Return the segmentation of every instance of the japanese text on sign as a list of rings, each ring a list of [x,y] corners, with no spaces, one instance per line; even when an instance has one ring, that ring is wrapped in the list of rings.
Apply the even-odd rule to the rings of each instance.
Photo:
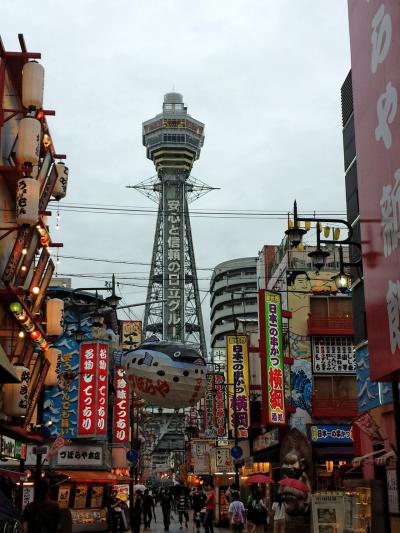
[[[108,344],[99,344],[98,349],[98,362],[97,381],[98,379],[97,388],[97,410],[96,433],[98,435],[107,435],[107,409],[108,387]]]
[[[181,213],[182,206],[179,199],[168,199],[166,205],[167,211],[165,227],[166,235],[165,234],[166,254],[165,262],[167,270],[166,299],[167,327],[169,332],[168,337],[174,339],[179,337],[180,333],[181,313],[182,281],[182,255],[183,251],[181,248],[181,224],[182,226]],[[181,189],[178,187],[175,191],[178,195]]]
[[[398,273],[400,226],[399,210],[400,206],[400,130],[398,92],[400,87],[400,72],[398,66],[398,51],[400,44],[400,11],[398,0],[371,0],[362,2],[348,2],[352,61],[352,87],[354,98],[354,111],[357,153],[357,166],[361,228],[361,239],[363,243],[363,262],[371,380],[384,381],[391,379],[400,369],[399,351],[400,347],[400,282]],[[369,260],[373,254],[374,261]]]
[[[247,438],[250,419],[249,399],[248,395],[249,387],[249,378],[247,336],[227,336],[227,358],[229,397],[228,405],[229,407],[229,427],[234,435],[236,430],[239,438]]]
[[[280,294],[265,291],[265,313],[266,353],[268,414],[269,423],[281,424],[285,424],[284,386],[283,365],[282,340],[281,298]]]
[[[125,443],[129,441],[129,389],[127,381],[125,379],[125,372],[121,367],[117,367],[115,373],[115,384],[116,398],[114,410],[114,442]]]
[[[80,359],[80,376],[79,399],[78,436],[86,436],[96,434],[96,381],[97,359],[97,343],[85,343],[81,344]]]

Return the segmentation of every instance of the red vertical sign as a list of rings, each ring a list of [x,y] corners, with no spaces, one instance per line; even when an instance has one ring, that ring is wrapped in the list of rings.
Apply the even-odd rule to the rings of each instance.
[[[106,436],[107,434],[107,408],[108,400],[107,402],[108,392],[108,344],[104,343],[98,343],[98,360],[97,383],[97,403],[96,405],[97,409],[96,434]]]
[[[80,344],[80,363],[78,411],[78,424],[77,433],[78,437],[93,436],[96,432],[96,394],[97,382],[96,378],[97,366],[97,356],[98,344],[95,342],[86,342]]]
[[[129,441],[129,388],[127,380],[125,378],[125,371],[120,367],[116,367],[115,376],[116,401],[114,409],[113,440],[116,443],[125,443]]]
[[[388,381],[399,374],[400,366],[400,146],[400,4],[398,0],[348,0],[349,14],[352,72],[357,158],[357,167],[366,306],[371,380]]]

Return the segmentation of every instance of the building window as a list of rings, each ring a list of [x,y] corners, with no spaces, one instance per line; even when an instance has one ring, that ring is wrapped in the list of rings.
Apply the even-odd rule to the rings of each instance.
[[[314,376],[314,394],[315,398],[328,400],[341,399],[345,400],[357,398],[357,386],[355,377],[351,376]]]
[[[347,374],[356,372],[356,365],[354,355],[352,337],[346,336],[314,336],[312,342],[313,370],[315,374]]]
[[[310,297],[310,311],[312,316],[320,317],[324,317],[347,318],[352,316],[352,303],[351,298],[345,297],[337,297],[333,298],[325,297]]]

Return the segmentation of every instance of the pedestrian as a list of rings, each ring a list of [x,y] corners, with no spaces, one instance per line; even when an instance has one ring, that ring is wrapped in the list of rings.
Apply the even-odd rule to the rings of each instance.
[[[57,533],[61,515],[60,509],[58,503],[50,499],[48,495],[49,487],[48,481],[43,478],[36,481],[34,487],[34,501],[28,504],[25,508],[22,515],[23,529],[24,533]]]
[[[209,484],[207,487],[207,496],[206,503],[205,508],[206,506],[206,511],[203,524],[205,529],[205,533],[214,533],[213,523],[214,519],[215,505],[215,494],[213,485]]]
[[[252,506],[255,496],[259,494],[259,492],[257,484],[251,484],[250,489],[251,492],[247,500],[247,529],[248,533],[255,533],[256,526],[252,520],[252,516],[251,518],[253,508]]]
[[[244,527],[245,521],[245,509],[243,503],[240,499],[239,494],[236,492],[232,494],[232,502],[230,503],[228,512],[230,521],[231,528],[234,533],[242,533]]]
[[[121,502],[118,497],[118,493],[116,490],[112,490],[110,500],[110,511],[111,525],[112,533],[120,533],[123,529],[123,523]]]
[[[266,506],[263,501],[259,492],[253,494],[252,500],[248,508],[248,518],[254,525],[254,533],[264,533],[265,526],[268,522],[268,511]]]
[[[147,488],[144,492],[143,501],[143,511],[144,525],[144,529],[150,529],[153,515],[155,507],[154,500],[148,489]]]
[[[141,522],[143,509],[143,498],[141,490],[136,490],[134,497],[133,506],[131,516],[131,525],[132,533],[140,533]]]
[[[183,527],[183,517],[185,520],[185,526],[187,529],[188,525],[189,517],[188,511],[189,509],[189,503],[187,495],[184,487],[182,487],[180,493],[178,501],[178,509],[180,528],[181,530]]]
[[[286,527],[286,504],[284,501],[282,494],[278,493],[276,497],[275,501],[272,506],[273,526],[273,533],[285,533]]]
[[[237,484],[231,484],[225,492],[224,496],[228,503],[230,503],[233,501],[233,497],[235,494],[239,496],[240,496],[240,494],[236,485]]]
[[[201,524],[205,514],[203,510],[205,506],[207,498],[205,494],[201,485],[198,485],[196,490],[191,493],[191,497],[193,513],[193,520],[196,527],[196,533],[200,533]]]
[[[165,531],[169,531],[169,529],[171,518],[171,497],[167,488],[166,488],[163,494],[162,494],[160,502],[163,515],[164,529]]]

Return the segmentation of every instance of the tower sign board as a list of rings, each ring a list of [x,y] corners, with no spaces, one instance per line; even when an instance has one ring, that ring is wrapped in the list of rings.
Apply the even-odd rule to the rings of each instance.
[[[350,30],[352,77],[357,158],[357,168],[366,309],[368,333],[370,376],[372,381],[387,381],[399,378],[400,374],[400,154],[400,76],[399,61],[400,39],[400,5],[398,0],[378,0],[360,1],[348,0]]]

